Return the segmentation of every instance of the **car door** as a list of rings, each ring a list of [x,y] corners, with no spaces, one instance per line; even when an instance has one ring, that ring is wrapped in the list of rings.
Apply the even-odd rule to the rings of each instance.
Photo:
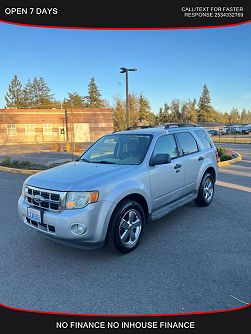
[[[181,154],[182,154],[181,161],[182,168],[184,175],[184,188],[181,194],[184,196],[195,191],[196,189],[196,183],[199,173],[201,166],[203,163],[204,157],[202,152],[200,152],[197,142],[193,135],[188,131],[184,132],[176,132],[175,136],[177,140]]]
[[[171,158],[171,162],[166,164],[159,165],[153,166],[149,166],[149,174],[151,187],[151,191],[153,200],[153,210],[157,209],[175,200],[180,197],[181,191],[184,185],[184,173],[180,166],[180,161],[179,152],[176,140],[172,134],[168,135],[163,135],[157,139],[155,146],[152,153],[152,158],[157,154],[170,154]]]

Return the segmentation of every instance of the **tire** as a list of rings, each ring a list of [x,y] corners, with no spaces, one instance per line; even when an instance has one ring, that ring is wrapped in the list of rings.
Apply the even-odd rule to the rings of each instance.
[[[210,173],[206,173],[203,177],[200,185],[197,198],[196,197],[195,202],[198,206],[202,207],[205,207],[211,204],[214,194],[214,184],[215,182],[213,177]]]
[[[106,242],[108,247],[113,250],[116,250],[122,253],[128,253],[134,250],[139,244],[141,240],[144,227],[145,223],[145,214],[143,209],[141,205],[137,202],[133,200],[127,199],[129,200],[123,200],[116,208],[111,218],[107,234]]]

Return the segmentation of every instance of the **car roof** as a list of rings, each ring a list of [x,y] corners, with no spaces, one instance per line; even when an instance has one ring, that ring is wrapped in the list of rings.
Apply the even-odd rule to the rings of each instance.
[[[115,132],[113,133],[120,134],[142,134],[140,135],[146,134],[150,135],[149,134],[153,135],[155,134],[166,133],[183,132],[189,130],[189,131],[194,130],[206,130],[202,127],[196,126],[172,126],[166,129],[165,126],[160,126],[158,127],[154,127],[138,128],[127,130]]]

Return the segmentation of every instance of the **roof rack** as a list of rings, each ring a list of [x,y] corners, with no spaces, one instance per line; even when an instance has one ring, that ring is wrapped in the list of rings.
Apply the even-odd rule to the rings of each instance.
[[[155,126],[138,126],[134,125],[136,126],[131,126],[125,129],[125,131],[130,130],[144,129],[147,128],[152,128]]]
[[[197,127],[197,125],[192,123],[169,123],[165,124],[165,129],[168,129],[172,127]]]

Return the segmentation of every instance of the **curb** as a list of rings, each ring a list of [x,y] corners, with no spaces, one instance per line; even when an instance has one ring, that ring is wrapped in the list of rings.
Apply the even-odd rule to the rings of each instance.
[[[23,174],[30,175],[43,171],[41,170],[32,170],[24,169],[12,168],[8,167],[0,166],[0,171],[12,173],[17,174]]]
[[[227,166],[235,163],[242,160],[242,156],[238,153],[237,152],[233,152],[233,154],[237,156],[236,158],[230,160],[219,162],[218,161],[218,165],[219,167],[223,166]]]

